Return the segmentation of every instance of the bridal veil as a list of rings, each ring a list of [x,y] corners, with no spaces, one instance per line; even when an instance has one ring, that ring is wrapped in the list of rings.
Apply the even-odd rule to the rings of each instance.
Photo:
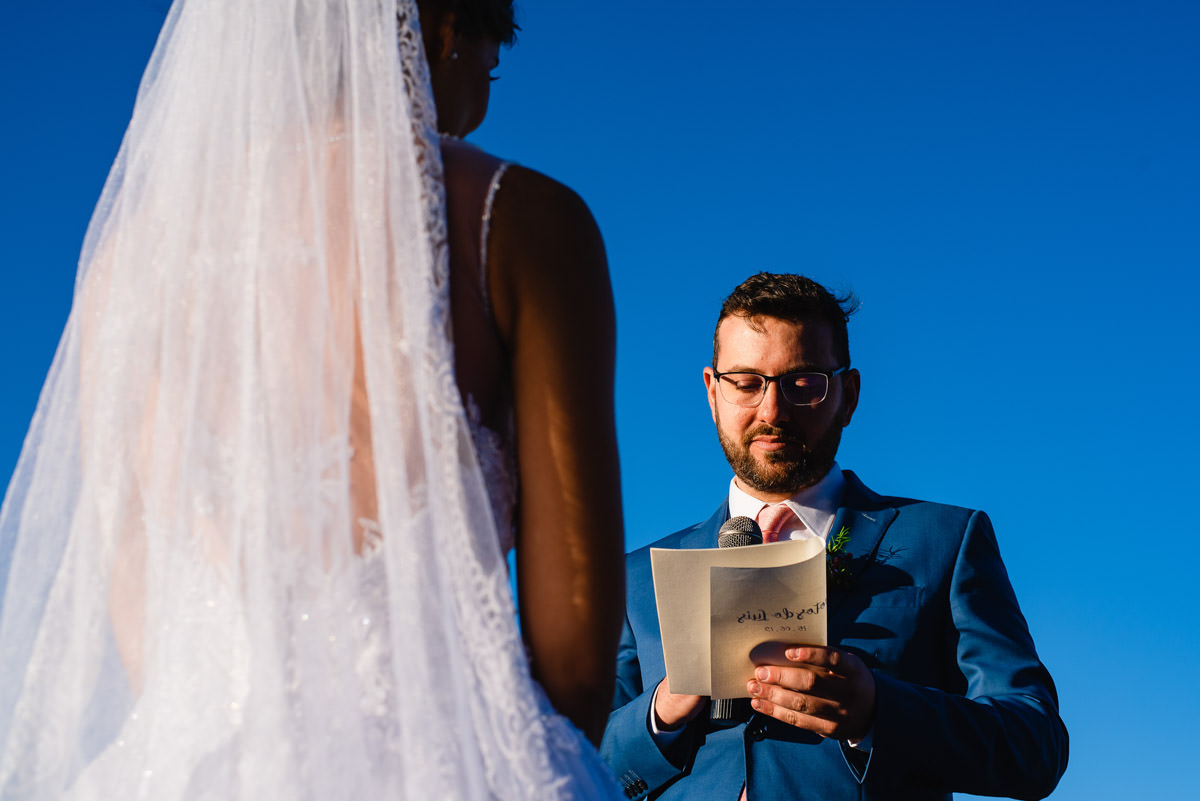
[[[529,676],[489,502],[457,390],[448,330],[447,254],[441,165],[415,3],[406,0],[179,0],[172,6],[138,94],[135,112],[85,239],[72,311],[0,515],[0,555],[11,555],[0,620],[0,799],[503,799],[608,797],[611,781],[582,736],[554,712]]]

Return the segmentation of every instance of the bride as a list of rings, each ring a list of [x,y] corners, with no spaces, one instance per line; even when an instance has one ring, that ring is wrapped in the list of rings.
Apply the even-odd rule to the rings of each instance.
[[[510,0],[353,0],[175,0],[143,81],[130,125],[84,243],[75,302],[0,516],[0,549],[13,551],[0,619],[0,799],[608,798],[618,791],[586,738],[598,740],[608,708],[622,595],[621,519],[612,408],[613,314],[602,243],[587,208],[566,187],[457,141],[484,118],[490,69],[514,31]],[[521,616],[515,619],[504,553],[515,544]]]

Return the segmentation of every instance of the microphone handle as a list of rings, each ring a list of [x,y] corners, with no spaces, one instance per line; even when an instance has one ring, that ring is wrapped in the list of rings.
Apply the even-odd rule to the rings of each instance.
[[[710,722],[732,725],[747,721],[751,713],[748,699],[734,698],[710,698]]]
[[[721,527],[718,533],[718,548],[741,547],[762,543],[763,539],[759,525],[751,517],[739,516],[727,520]],[[748,699],[729,699],[711,698],[709,716],[711,722],[726,725],[733,725],[748,720],[753,712]]]

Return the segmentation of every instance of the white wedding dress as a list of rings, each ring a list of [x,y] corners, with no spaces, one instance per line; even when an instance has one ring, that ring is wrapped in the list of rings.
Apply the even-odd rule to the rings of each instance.
[[[619,791],[587,740],[551,707],[530,675],[514,615],[501,537],[508,535],[489,498],[512,479],[501,459],[479,460],[485,431],[470,423],[457,387],[452,347],[442,166],[415,8],[411,0],[176,0],[143,80],[134,115],[85,241],[73,309],[0,515],[0,554],[12,554],[0,617],[0,799],[247,799],[582,799],[615,797]]]

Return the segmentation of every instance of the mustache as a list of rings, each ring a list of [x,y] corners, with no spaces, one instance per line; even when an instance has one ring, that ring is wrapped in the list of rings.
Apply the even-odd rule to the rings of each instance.
[[[775,437],[787,445],[794,445],[805,446],[806,442],[803,437],[798,436],[794,433],[771,425],[764,424],[748,431],[743,437],[742,445],[748,448],[756,437],[763,436]]]

